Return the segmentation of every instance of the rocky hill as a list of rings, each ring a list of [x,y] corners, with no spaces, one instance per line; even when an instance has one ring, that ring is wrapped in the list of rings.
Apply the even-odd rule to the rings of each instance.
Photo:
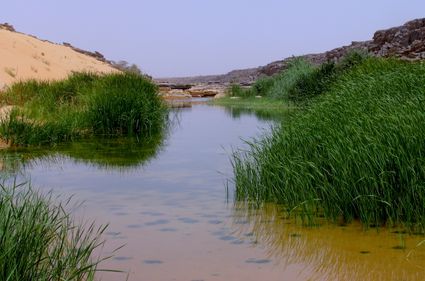
[[[300,56],[314,64],[320,64],[329,61],[337,61],[347,53],[352,50],[364,50],[372,55],[382,57],[397,57],[408,60],[416,60],[425,59],[425,18],[410,21],[401,26],[375,32],[372,40],[359,42],[352,42],[350,46],[345,46],[323,53]],[[289,62],[296,57],[291,57],[280,61],[276,61],[262,67],[240,70],[235,70],[223,75],[202,76],[194,77],[174,78],[156,79],[157,83],[173,87],[180,84],[222,84],[238,83],[242,85],[247,85],[251,84],[260,77],[273,75],[287,68]]]

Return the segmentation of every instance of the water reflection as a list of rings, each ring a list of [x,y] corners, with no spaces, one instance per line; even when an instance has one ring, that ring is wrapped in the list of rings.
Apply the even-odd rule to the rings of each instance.
[[[282,207],[272,204],[256,207],[243,202],[237,202],[233,212],[233,228],[240,239],[250,239],[253,244],[260,243],[266,245],[269,259],[278,259],[281,266],[287,266],[295,264],[303,264],[312,273],[311,280],[422,280],[425,273],[425,245],[421,244],[425,237],[405,234],[389,229],[371,229],[366,231],[357,223],[348,226],[340,227],[327,224],[323,221],[321,226],[313,227],[303,227],[293,219],[288,219]]]
[[[243,116],[254,116],[260,120],[265,121],[279,121],[283,119],[284,118],[286,114],[284,111],[280,110],[271,110],[259,109],[247,108],[239,107],[225,106],[221,106],[219,107],[223,107],[227,115],[234,119],[237,119],[242,117]]]
[[[16,174],[28,167],[32,167],[42,163],[49,163],[49,165],[59,165],[63,162],[65,158],[73,159],[76,163],[80,163],[106,170],[118,170],[123,171],[145,165],[158,154],[163,146],[165,133],[153,136],[147,139],[127,138],[94,138],[76,141],[71,143],[61,144],[54,147],[42,148],[44,147],[30,148],[13,148],[6,150],[0,152],[0,169],[3,174]]]

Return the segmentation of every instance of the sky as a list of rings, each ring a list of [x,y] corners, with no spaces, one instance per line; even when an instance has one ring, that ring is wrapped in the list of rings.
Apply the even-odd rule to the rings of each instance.
[[[105,57],[116,61],[123,60],[136,64],[146,73],[155,77],[167,77],[188,76],[226,73],[232,70],[259,66],[294,55],[323,52],[356,41],[370,40],[375,31],[401,25],[412,19],[425,17],[425,0],[419,0],[289,0],[91,0],[74,0],[70,1],[50,0],[14,0],[1,3],[0,22],[12,23],[16,30],[58,43],[68,42],[79,48],[101,52]]]

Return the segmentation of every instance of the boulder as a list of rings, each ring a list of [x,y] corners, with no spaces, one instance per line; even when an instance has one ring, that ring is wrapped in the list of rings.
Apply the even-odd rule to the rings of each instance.
[[[226,89],[226,87],[222,85],[210,84],[198,85],[193,87],[186,91],[193,97],[214,97],[217,95],[225,93]]]
[[[214,96],[214,99],[217,99],[226,97],[228,95],[224,92],[222,93],[220,93]]]
[[[160,93],[164,99],[170,100],[181,99],[189,99],[192,97],[191,95],[186,93],[185,91],[177,89],[173,89],[165,93]]]

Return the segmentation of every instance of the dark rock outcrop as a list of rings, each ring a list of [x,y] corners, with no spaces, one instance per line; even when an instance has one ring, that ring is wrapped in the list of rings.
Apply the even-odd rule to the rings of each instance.
[[[85,50],[75,47],[69,43],[65,42],[63,42],[63,45],[72,49],[75,51],[80,53],[94,58],[100,61],[105,62],[110,64],[111,62],[105,59],[104,55],[97,51],[93,52]]]
[[[12,32],[16,32],[15,28],[13,27],[14,26],[8,23],[2,23],[4,24],[0,24],[0,29],[2,29],[7,30]]]
[[[420,59],[425,59],[425,18],[423,19],[418,19],[407,22],[404,26],[378,31],[374,35],[373,40],[368,50],[372,52],[376,55],[385,57],[393,56],[405,59],[411,59],[415,60]]]

